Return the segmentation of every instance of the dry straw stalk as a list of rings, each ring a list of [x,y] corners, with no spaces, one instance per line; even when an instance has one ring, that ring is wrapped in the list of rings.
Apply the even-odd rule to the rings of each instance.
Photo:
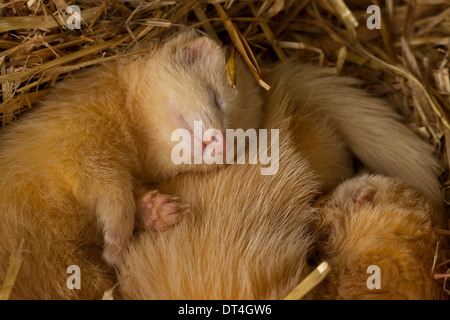
[[[364,88],[389,100],[407,120],[412,128],[433,144],[445,167],[441,175],[442,185],[448,202],[450,182],[449,170],[450,156],[450,53],[450,4],[448,0],[213,0],[156,1],[124,0],[119,1],[101,0],[16,0],[0,2],[0,124],[6,127],[43,97],[52,84],[65,78],[78,69],[94,66],[116,59],[124,54],[137,56],[149,51],[164,38],[191,28],[198,28],[229,47],[228,76],[231,85],[235,84],[233,51],[242,55],[255,79],[267,90],[271,87],[260,78],[262,66],[270,62],[296,57],[333,69],[339,74],[354,76],[362,80]],[[370,15],[366,9],[371,5],[379,5],[382,14],[381,30],[367,28],[366,22]],[[81,29],[67,29],[68,5],[79,5],[81,18]],[[441,261],[447,261],[443,244],[438,254]],[[442,269],[438,274],[446,274],[448,263],[440,264]],[[449,235],[441,232],[441,243],[448,241]]]

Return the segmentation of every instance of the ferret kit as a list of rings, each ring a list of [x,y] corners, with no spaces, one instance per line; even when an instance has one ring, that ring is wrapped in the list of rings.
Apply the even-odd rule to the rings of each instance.
[[[444,1],[425,5],[411,1],[386,1],[385,8],[368,1],[144,1],[115,2],[16,1],[0,6],[0,82],[2,90],[0,148],[0,299],[89,299],[222,300],[337,299],[444,300],[450,298],[449,221],[447,205],[450,90],[448,28],[449,5]]]

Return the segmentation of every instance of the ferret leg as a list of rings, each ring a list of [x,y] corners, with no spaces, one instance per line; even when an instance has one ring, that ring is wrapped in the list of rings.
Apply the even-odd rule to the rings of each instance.
[[[148,191],[139,196],[136,205],[136,226],[140,228],[150,228],[160,230],[164,230],[176,223],[180,220],[181,216],[189,207],[178,202],[178,198],[173,196],[162,194],[155,190],[152,191]]]
[[[98,198],[96,205],[96,213],[103,228],[104,246],[103,257],[109,264],[114,266],[118,264],[121,260],[128,243],[132,236],[134,227],[134,214],[135,210],[134,199],[131,190],[127,196],[127,192],[119,193],[121,194],[111,192],[111,193],[106,192]]]

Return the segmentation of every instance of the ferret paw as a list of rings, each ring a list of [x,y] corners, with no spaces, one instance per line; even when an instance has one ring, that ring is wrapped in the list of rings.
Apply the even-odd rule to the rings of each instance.
[[[137,209],[136,226],[142,228],[150,228],[158,230],[164,230],[176,223],[180,220],[182,214],[188,210],[189,206],[179,203],[177,197],[162,194],[157,191],[150,191],[141,196],[137,203]]]

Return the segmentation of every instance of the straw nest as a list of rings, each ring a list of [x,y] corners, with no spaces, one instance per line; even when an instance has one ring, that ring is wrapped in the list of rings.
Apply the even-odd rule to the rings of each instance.
[[[76,1],[54,0],[0,0],[0,125],[6,126],[28,110],[44,95],[52,84],[65,78],[78,69],[91,67],[127,55],[140,55],[164,38],[192,27],[202,30],[213,38],[235,49],[243,56],[255,78],[267,89],[268,85],[259,76],[259,64],[298,56],[315,64],[334,68],[336,74],[350,75],[362,79],[366,89],[376,94],[385,96],[408,120],[412,128],[434,145],[444,165],[441,180],[448,200],[450,181],[449,169],[450,157],[450,5],[449,0],[345,0],[222,0],[210,1],[192,0],[180,1],[86,0]],[[450,261],[446,260],[442,244],[450,239],[450,230],[438,230],[441,240],[436,249],[436,264],[430,267],[436,278],[447,279],[449,274],[438,274],[435,270],[448,270]],[[15,253],[11,260],[11,272],[0,294],[7,297],[20,264],[20,257]],[[367,12],[369,5],[377,5],[381,10],[381,29],[369,29],[366,23],[372,13]],[[66,8],[72,4],[80,7],[81,29],[70,29],[67,22],[76,22],[77,12]],[[449,293],[450,285],[445,282],[443,289]],[[140,46],[141,42],[148,44],[144,51]],[[228,80],[233,81],[232,68]]]

